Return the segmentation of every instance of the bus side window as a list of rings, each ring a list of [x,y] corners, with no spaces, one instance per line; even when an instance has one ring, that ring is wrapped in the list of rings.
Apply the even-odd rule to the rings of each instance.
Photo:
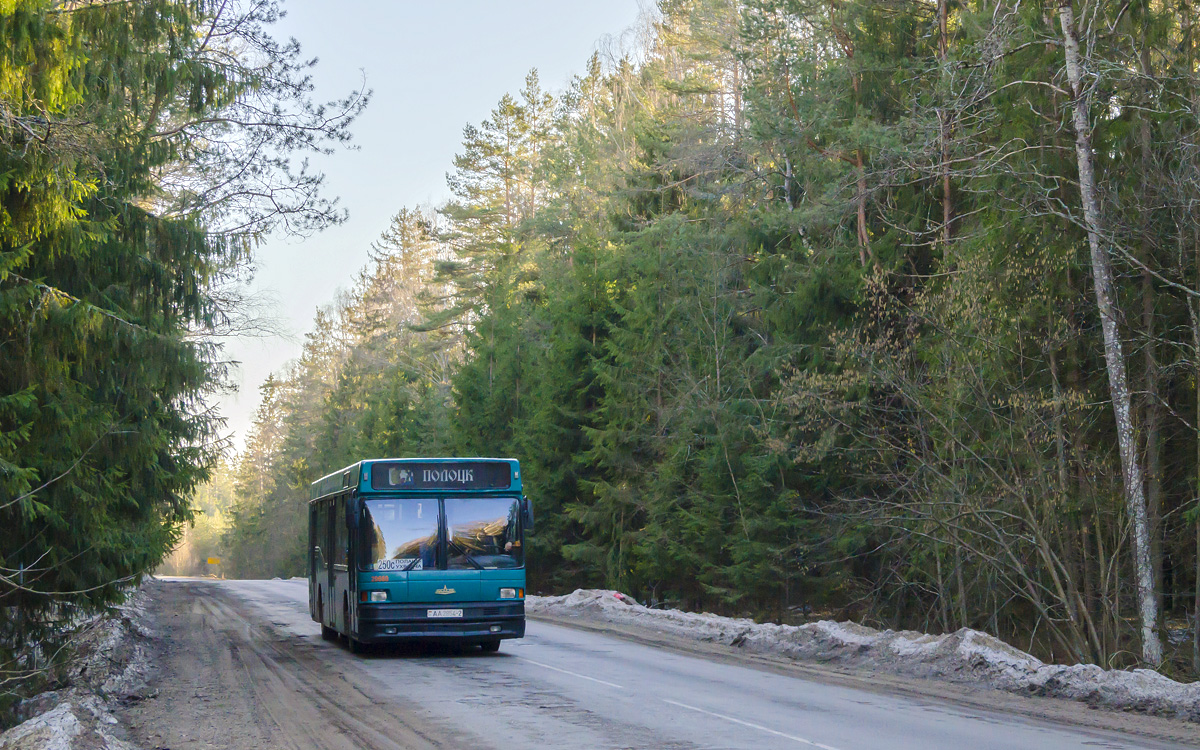
[[[324,549],[324,553],[325,565],[327,569],[333,562],[334,546],[333,504],[333,500],[326,500],[323,504],[323,524],[325,544]]]
[[[327,516],[325,502],[318,502],[315,507],[315,517],[313,535],[313,543],[316,548],[314,565],[321,571],[327,570],[327,556],[328,548],[327,539],[328,535],[326,522]]]
[[[320,569],[320,556],[317,550],[322,547],[321,540],[320,503],[314,503],[311,510],[310,544],[311,552],[313,559],[314,573]]]
[[[330,505],[330,501],[323,501],[321,509],[321,535],[323,551],[322,557],[323,563],[323,569],[327,570],[331,562],[332,548],[331,539],[332,535]]]
[[[335,536],[332,554],[332,563],[340,565],[347,565],[347,557],[348,535],[345,504],[346,500],[345,496],[339,496],[333,508],[333,522],[335,530]]]

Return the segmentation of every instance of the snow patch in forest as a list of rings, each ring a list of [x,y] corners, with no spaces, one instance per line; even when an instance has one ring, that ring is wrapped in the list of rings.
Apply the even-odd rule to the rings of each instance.
[[[756,623],[752,620],[645,607],[623,593],[606,590],[577,590],[565,596],[526,598],[527,614],[598,620],[614,624],[638,626],[674,636],[734,646],[751,652],[882,671],[914,677],[944,680],[1017,693],[1080,701],[1096,707],[1169,716],[1200,723],[1200,683],[1182,684],[1151,670],[1106,670],[1094,665],[1050,665],[986,633],[966,628],[940,636],[910,631],[879,630],[851,622],[820,621],[799,626]]]
[[[0,750],[16,750],[20,748],[41,748],[45,750],[70,750],[74,741],[83,731],[81,724],[75,715],[73,707],[70,703],[62,703],[53,709],[37,716],[0,735]]]
[[[111,702],[141,699],[150,667],[149,655],[143,641],[154,633],[147,625],[145,595],[138,591],[110,615],[91,617],[77,629],[73,642],[76,658],[66,671],[65,681],[70,687],[40,694],[22,702],[17,712],[27,720],[0,735],[0,750],[135,750],[134,746],[121,738],[118,721],[111,711]]]

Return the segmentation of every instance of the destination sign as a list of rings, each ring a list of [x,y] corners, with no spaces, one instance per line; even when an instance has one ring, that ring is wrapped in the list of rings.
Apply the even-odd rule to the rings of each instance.
[[[430,489],[480,490],[506,489],[511,485],[510,469],[507,463],[499,462],[424,463],[374,463],[371,468],[371,484],[374,489],[396,489],[407,490]]]

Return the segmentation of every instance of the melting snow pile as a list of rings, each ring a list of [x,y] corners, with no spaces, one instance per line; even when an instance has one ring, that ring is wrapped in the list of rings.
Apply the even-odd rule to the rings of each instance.
[[[21,703],[19,713],[26,721],[0,735],[0,750],[134,750],[133,746],[121,738],[124,734],[110,708],[110,702],[139,700],[150,667],[146,650],[140,641],[153,635],[145,626],[145,595],[138,592],[112,616],[91,618],[80,627],[73,644],[77,656],[63,681],[70,687],[40,694]]]
[[[915,677],[941,679],[1020,693],[1081,701],[1093,706],[1171,716],[1200,723],[1200,682],[1189,684],[1178,683],[1151,670],[1106,670],[1093,665],[1058,666],[1045,664],[1035,657],[982,632],[966,629],[938,636],[909,631],[878,630],[849,622],[822,621],[799,626],[767,624],[709,614],[646,608],[624,593],[602,590],[578,590],[569,595],[554,597],[528,597],[525,610],[532,615],[587,618],[616,624],[635,625],[683,638],[726,644],[754,652],[884,671]]]

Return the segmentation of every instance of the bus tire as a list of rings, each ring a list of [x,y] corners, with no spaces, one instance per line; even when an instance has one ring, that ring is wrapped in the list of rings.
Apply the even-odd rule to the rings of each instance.
[[[501,643],[499,639],[493,640],[485,641],[480,644],[481,648],[484,653],[494,653],[499,651]]]
[[[362,654],[366,651],[367,645],[357,639],[351,635],[347,637],[347,647],[350,652],[357,655]]]
[[[339,635],[336,630],[322,624],[321,629],[321,638],[325,641],[335,641]]]

